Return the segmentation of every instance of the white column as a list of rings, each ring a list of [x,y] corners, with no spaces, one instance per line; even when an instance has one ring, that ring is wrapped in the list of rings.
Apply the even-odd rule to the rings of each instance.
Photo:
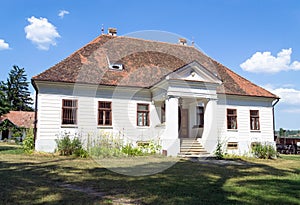
[[[163,150],[167,150],[167,154],[170,156],[177,156],[177,155],[180,151],[180,141],[178,137],[178,98],[176,97],[170,97],[168,100],[167,98],[165,102],[166,108],[166,115],[165,130],[162,139],[162,146]]]
[[[204,125],[203,133],[201,141],[203,145],[207,151],[212,153],[214,150],[217,142],[217,138],[219,137],[217,122],[217,100],[213,99],[210,99],[207,103],[206,108],[205,106]]]

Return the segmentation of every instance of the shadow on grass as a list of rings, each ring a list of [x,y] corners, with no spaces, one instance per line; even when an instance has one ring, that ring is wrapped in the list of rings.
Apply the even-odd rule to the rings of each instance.
[[[1,143],[0,146],[0,154],[19,154],[24,153],[24,152],[21,146],[17,145],[13,145]]]
[[[271,166],[248,162],[243,165],[230,165],[204,164],[181,160],[172,167],[160,173],[154,175],[137,177],[121,175],[100,167],[88,160],[64,158],[47,159],[39,158],[40,161],[34,161],[34,158],[18,162],[1,160],[0,165],[0,197],[4,204],[95,204],[112,203],[106,198],[97,197],[88,194],[63,188],[60,185],[64,183],[68,183],[78,187],[88,187],[102,193],[106,193],[106,196],[114,199],[129,198],[134,204],[300,204],[300,197],[298,191],[300,180],[299,175],[293,170],[284,170],[275,168]],[[164,166],[160,163],[153,163],[149,162],[146,167]],[[143,171],[146,166],[139,165],[136,169]],[[84,165],[90,163],[89,167]]]

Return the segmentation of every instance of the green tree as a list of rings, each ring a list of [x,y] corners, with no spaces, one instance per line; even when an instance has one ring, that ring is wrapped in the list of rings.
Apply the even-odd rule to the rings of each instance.
[[[0,116],[9,112],[10,108],[7,98],[4,91],[4,83],[2,82],[0,82]]]
[[[27,82],[27,76],[24,68],[19,68],[18,66],[14,65],[10,72],[4,87],[4,92],[6,93],[8,102],[10,103],[11,110],[18,111],[31,111],[33,110],[31,106],[33,103],[32,97],[31,99],[30,94],[28,87],[29,87],[29,82]]]
[[[279,135],[280,137],[284,136],[285,132],[286,131],[282,128],[281,127],[279,131]]]

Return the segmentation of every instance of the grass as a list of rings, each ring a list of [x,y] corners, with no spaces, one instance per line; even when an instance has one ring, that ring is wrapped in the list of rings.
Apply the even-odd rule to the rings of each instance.
[[[293,155],[283,156],[276,160],[239,159],[233,160],[244,165],[236,165],[232,164],[220,165],[212,163],[200,163],[184,160],[180,160],[168,169],[153,175],[145,176],[134,176],[122,175],[110,170],[114,169],[123,170],[127,168],[127,172],[135,167],[139,170],[144,170],[159,167],[169,166],[170,163],[175,163],[173,158],[160,158],[154,157],[127,159],[117,167],[119,159],[112,159],[114,163],[105,165],[108,169],[104,168],[92,159],[82,159],[67,157],[61,157],[49,154],[37,154],[27,155],[17,151],[20,147],[0,144],[0,197],[2,204],[125,204],[242,204],[300,204],[300,156]],[[82,188],[86,192],[63,187],[64,184]],[[90,189],[104,196],[89,194],[86,190]],[[145,167],[140,163],[128,163],[136,160],[147,162]]]

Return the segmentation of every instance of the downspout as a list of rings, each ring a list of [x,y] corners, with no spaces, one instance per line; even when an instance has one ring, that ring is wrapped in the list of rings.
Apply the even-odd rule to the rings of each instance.
[[[274,108],[277,103],[278,103],[280,98],[277,98],[275,102],[272,104],[272,108],[273,120],[273,128],[274,140],[275,142],[275,119]]]
[[[35,99],[35,113],[34,128],[34,148],[36,143],[37,129],[37,124],[38,118],[37,120],[38,105],[38,90],[34,81],[34,80],[31,79],[31,82],[36,92]]]

